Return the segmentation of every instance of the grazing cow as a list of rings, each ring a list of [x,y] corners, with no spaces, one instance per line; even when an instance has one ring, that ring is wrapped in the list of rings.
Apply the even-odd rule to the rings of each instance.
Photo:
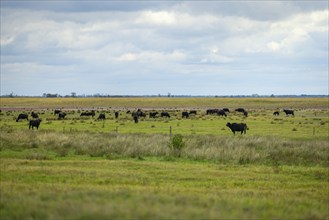
[[[161,112],[161,117],[169,117],[170,119],[170,116],[168,112]]]
[[[272,114],[275,116],[279,116],[279,111],[276,111]]]
[[[117,111],[115,111],[115,117],[117,120],[119,116],[119,112]]]
[[[228,108],[223,108],[224,111],[229,113],[230,112]]]
[[[39,119],[34,119],[30,120],[29,124],[29,128],[30,130],[32,126],[32,131],[34,127],[36,127],[38,131],[39,124],[40,126],[41,119],[37,118]]]
[[[157,112],[150,112],[149,114],[149,118],[156,118],[156,115],[159,113]]]
[[[105,115],[106,114],[102,113],[98,116],[97,120],[105,120]]]
[[[95,111],[91,111],[89,112],[83,112],[80,114],[80,118],[82,116],[90,116],[94,117],[95,115]]]
[[[189,118],[189,112],[185,111],[183,112],[182,113],[182,118],[185,118],[183,117],[188,118]]]
[[[286,117],[287,116],[291,115],[294,116],[294,110],[283,109],[285,110],[282,110],[286,113]]]
[[[54,111],[54,115],[59,114],[61,111],[62,110],[56,109]]]
[[[246,118],[248,116],[248,112],[243,108],[238,108],[236,109],[235,110],[235,111],[243,113],[243,114]]]
[[[26,119],[28,122],[28,114],[22,113],[20,114],[19,115],[17,119],[16,118],[16,122],[17,122],[22,119]]]
[[[197,112],[196,110],[195,110],[190,110],[189,114],[195,114],[196,116]]]
[[[59,112],[58,115],[58,120],[64,119],[66,115],[66,113],[64,112]]]
[[[235,109],[235,111],[243,113],[244,111],[245,113],[245,109],[243,108],[239,108]]]
[[[226,126],[230,128],[234,135],[235,135],[235,134],[236,131],[241,132],[242,135],[243,133],[246,134],[247,126],[245,123],[239,123],[241,124],[235,123],[227,123]]]
[[[37,113],[33,112],[31,114],[32,118],[38,118],[39,117]]]
[[[209,114],[218,114],[216,113],[220,110],[216,109],[208,109],[206,112],[207,116]]]
[[[227,117],[227,115],[225,111],[224,110],[220,110],[216,113],[220,116],[223,116]]]

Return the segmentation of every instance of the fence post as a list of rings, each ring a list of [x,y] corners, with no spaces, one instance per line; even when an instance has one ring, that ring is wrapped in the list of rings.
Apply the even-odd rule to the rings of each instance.
[[[170,126],[170,139],[172,136],[172,126]]]

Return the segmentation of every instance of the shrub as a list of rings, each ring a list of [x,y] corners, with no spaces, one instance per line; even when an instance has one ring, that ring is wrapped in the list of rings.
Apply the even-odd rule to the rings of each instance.
[[[169,147],[172,151],[174,155],[180,157],[182,148],[186,145],[185,144],[183,140],[183,136],[179,134],[177,134],[173,136],[170,140],[168,145]]]

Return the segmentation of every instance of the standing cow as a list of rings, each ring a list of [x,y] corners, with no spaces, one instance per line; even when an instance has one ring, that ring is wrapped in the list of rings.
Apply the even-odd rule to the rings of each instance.
[[[66,113],[64,112],[59,112],[58,115],[58,120],[64,119],[66,115]]]
[[[31,114],[32,118],[38,118],[39,117],[37,113],[33,112]]]
[[[294,115],[294,110],[285,109],[283,110],[286,114],[286,116],[292,115],[293,117]]]
[[[227,116],[226,112],[222,109],[223,110],[219,110],[217,113],[217,115],[222,116],[228,117]]]
[[[97,119],[98,120],[105,120],[105,114],[104,113],[100,113],[100,114]]]
[[[159,113],[157,112],[150,112],[149,114],[149,118],[156,118],[156,115]]]
[[[235,135],[235,134],[236,131],[241,132],[242,135],[243,133],[246,134],[247,126],[245,123],[234,123],[230,124],[232,123],[227,123],[226,126],[230,128],[234,135]]]
[[[39,126],[41,122],[41,119],[37,118],[38,119],[34,119],[30,120],[29,125],[29,129],[33,128],[32,129],[32,131],[34,127],[36,127],[38,131]]]
[[[161,117],[166,117],[170,118],[170,114],[167,112],[161,112]]]
[[[183,117],[188,118],[189,118],[189,112],[185,111],[183,112],[182,113],[182,118],[185,118]]]
[[[132,115],[133,119],[135,123],[138,123],[138,113],[137,112],[133,112]]]

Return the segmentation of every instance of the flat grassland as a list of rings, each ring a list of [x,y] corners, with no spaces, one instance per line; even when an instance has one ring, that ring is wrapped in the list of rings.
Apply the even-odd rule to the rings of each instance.
[[[272,110],[285,108],[304,109],[323,109],[328,110],[328,98],[209,98],[200,98],[196,97],[186,98],[149,97],[144,98],[140,97],[122,98],[118,97],[119,98],[1,98],[1,108],[24,108],[31,109],[42,108],[46,109],[49,108],[63,108],[84,109],[99,108],[152,108],[159,109],[190,108],[202,109],[211,108],[234,108],[243,107],[247,109],[265,109]]]
[[[113,98],[1,98],[0,139],[0,219],[217,219],[329,219],[329,145],[328,141],[329,123],[328,98],[298,98],[294,99],[260,98]],[[135,124],[128,110],[133,111],[139,108],[146,111],[169,111],[171,118],[140,118],[139,123]],[[36,111],[42,120],[39,130],[29,130],[27,121],[15,121],[19,113]],[[235,135],[225,126],[227,122],[245,122],[249,128],[246,135]],[[224,108],[229,107],[231,111],[226,118],[215,115],[205,115],[206,108]],[[197,114],[185,120],[181,116],[182,110],[197,110]],[[68,114],[64,120],[58,120],[52,110],[61,109]],[[80,117],[80,113],[94,108],[96,117]],[[245,108],[249,113],[247,118],[232,110],[239,107]],[[284,115],[282,108],[296,109],[294,117]],[[106,113],[106,120],[97,122],[96,118],[101,113]],[[170,129],[173,137],[180,134],[182,138],[177,144],[170,135]],[[120,111],[119,119],[115,119],[114,111]],[[273,116],[273,111],[280,111],[280,116]]]

